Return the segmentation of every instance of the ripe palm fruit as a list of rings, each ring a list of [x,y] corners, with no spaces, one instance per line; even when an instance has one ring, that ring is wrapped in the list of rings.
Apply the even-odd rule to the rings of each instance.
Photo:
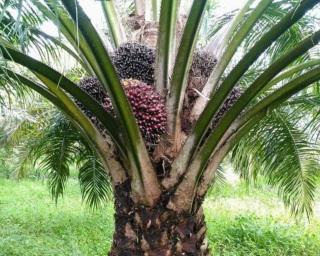
[[[156,91],[154,87],[137,80],[129,79],[121,81],[126,95],[131,105],[135,117],[144,139],[150,150],[158,143],[160,136],[166,132],[167,118],[165,106],[163,98]],[[80,81],[79,86],[102,105],[107,112],[114,113],[112,104],[110,99],[104,91],[103,92],[102,86],[97,78],[92,77],[90,78],[85,78]],[[80,104],[76,103],[82,108],[86,114],[94,123],[99,129],[101,132],[101,123],[88,111]]]
[[[135,79],[143,82],[149,85],[154,85],[154,74],[155,54],[155,50],[151,49],[146,46],[136,43],[125,43],[116,50],[112,56],[112,61],[115,67],[117,72],[120,79]]]
[[[122,80],[122,84],[131,106],[135,117],[144,139],[149,147],[151,147],[157,144],[159,140],[161,135],[165,133],[166,129],[167,122],[167,118],[165,106],[163,98],[156,91],[154,87],[146,84],[140,81],[131,79]],[[109,112],[113,111],[112,105],[110,99],[106,98],[104,101],[104,108]]]

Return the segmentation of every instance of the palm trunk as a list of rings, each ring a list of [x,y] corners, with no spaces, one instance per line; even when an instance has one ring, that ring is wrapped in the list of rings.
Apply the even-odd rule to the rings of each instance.
[[[206,256],[210,255],[206,238],[206,227],[203,212],[201,207],[195,214],[179,214],[166,208],[168,200],[167,196],[163,196],[155,208],[147,208],[140,205],[135,205],[130,196],[130,185],[128,181],[116,187],[115,192],[115,231],[113,239],[113,246],[108,256],[154,256],[173,256],[175,255]]]

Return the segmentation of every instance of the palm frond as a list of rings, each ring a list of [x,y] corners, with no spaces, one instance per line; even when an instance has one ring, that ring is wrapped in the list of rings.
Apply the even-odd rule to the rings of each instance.
[[[20,118],[22,121],[19,123],[13,122],[15,127],[7,128],[7,130],[1,129],[0,136],[6,134],[6,141],[2,144],[11,150],[15,160],[7,158],[7,160],[12,162],[14,175],[18,179],[28,176],[31,169],[37,167],[48,179],[50,190],[54,199],[56,200],[63,195],[70,172],[70,166],[76,163],[79,173],[79,182],[83,199],[89,206],[95,209],[111,198],[112,191],[112,187],[107,173],[104,166],[85,140],[77,130],[65,116],[58,112],[46,109],[41,109],[35,114],[32,120],[22,118],[25,114],[21,116],[18,112],[14,117],[13,112],[7,112],[6,121],[0,123],[7,123],[12,119]],[[10,134],[7,133],[9,128]]]
[[[79,174],[78,176],[83,200],[92,208],[95,209],[102,205],[106,202],[111,199],[112,191],[112,186],[109,178],[104,167],[99,160],[92,150],[85,148],[86,150],[82,151],[80,159],[78,162]]]
[[[182,111],[183,102],[187,86],[187,81],[188,73],[190,69],[192,63],[193,51],[197,40],[200,27],[208,0],[195,0],[191,8],[190,13],[189,19],[187,21],[182,37],[172,75],[172,79],[170,87],[170,92],[168,98],[167,106],[168,118],[168,133],[176,138],[180,132],[180,127],[181,123],[180,118]]]
[[[204,23],[201,28],[199,37],[200,41],[200,45],[205,45],[205,50],[218,58],[222,55],[223,50],[225,47],[223,38],[224,39],[231,27],[231,20],[236,16],[237,11],[233,11],[229,13],[227,13],[217,17],[214,14],[211,18],[209,12],[207,19],[204,19]]]
[[[225,174],[225,169],[220,165],[216,171],[214,178],[208,189],[208,194],[210,195],[213,190],[216,189],[217,186],[223,186],[227,184],[227,182]]]
[[[62,196],[65,189],[66,183],[70,173],[69,167],[76,163],[79,172],[78,177],[83,200],[91,207],[95,209],[102,205],[110,198],[112,188],[109,177],[105,168],[97,156],[90,147],[86,141],[68,119],[59,113],[54,113],[52,118],[42,136],[33,146],[32,151],[32,156],[34,161],[38,161],[42,170],[48,172],[49,185],[53,197],[57,200],[59,196]],[[54,124],[52,127],[52,121]]]
[[[285,111],[281,110],[277,110],[272,112],[263,120],[244,138],[239,143],[234,149],[232,153],[232,162],[235,168],[240,174],[244,178],[249,181],[256,178],[260,175],[264,176],[269,184],[278,187],[278,191],[285,204],[292,212],[296,216],[306,214],[309,218],[312,213],[312,208],[315,195],[316,180],[319,175],[319,163],[318,159],[319,149],[315,144],[310,141],[302,129],[292,120],[292,116]]]
[[[129,102],[126,96],[110,57],[101,39],[89,18],[79,4],[78,1],[72,2],[66,0],[62,0],[63,5],[66,9],[72,18],[77,23],[79,30],[83,35],[85,42],[89,45],[88,49],[92,58],[92,67],[104,88],[108,93],[110,97],[118,119],[122,125],[120,127],[123,131],[124,137],[128,147],[131,150],[127,151],[129,154],[128,158],[131,166],[131,177],[134,190],[140,195],[141,200],[145,200],[145,204],[154,205],[161,192],[156,175],[138,126],[134,116]],[[146,186],[150,182],[155,186]]]
[[[31,50],[39,55],[44,60],[59,60],[61,56],[61,49],[66,50],[68,47],[61,43],[57,43],[58,39],[53,40],[54,37],[43,32],[39,33],[45,23],[48,22],[48,17],[42,15],[36,6],[39,1],[25,1],[11,0],[6,8],[1,9],[2,13],[0,17],[0,34],[2,38],[7,40],[12,46],[16,47],[22,51],[27,52]],[[20,14],[15,15],[16,11]],[[75,57],[76,53],[71,56]]]
[[[55,116],[47,130],[44,133],[38,144],[33,151],[36,159],[40,159],[40,167],[48,173],[49,185],[52,195],[55,199],[57,201],[59,197],[63,195],[67,180],[70,174],[69,166],[73,163],[78,151],[77,141],[79,140],[79,134],[72,126],[70,122],[65,119],[58,116]]]
[[[2,107],[1,116],[0,120],[2,129],[2,132],[0,138],[0,144],[15,144],[21,137],[30,126],[30,123],[35,122],[34,118],[24,111],[19,109],[11,109]]]
[[[311,14],[307,14],[302,18],[282,35],[270,46],[266,50],[254,64],[248,69],[239,82],[244,85],[248,83],[252,77],[252,72],[257,76],[263,72],[264,67],[266,67],[276,60],[279,56],[279,52],[285,52],[294,46],[304,38],[312,33],[316,28],[319,23],[319,18]],[[254,43],[258,41],[267,30],[282,19],[291,9],[296,8],[300,2],[296,0],[288,1],[279,0],[281,1],[273,1],[263,12],[259,19],[255,22],[253,27],[244,39],[242,44],[237,44],[239,48],[224,71],[223,79],[239,61],[254,45]],[[296,60],[294,64],[302,62],[309,58],[309,53]],[[221,44],[226,33],[221,33],[224,28],[222,28],[219,33],[220,44]],[[209,88],[209,84],[216,80],[212,78],[206,87]],[[204,95],[208,96],[208,90],[203,90]],[[219,43],[215,46],[222,47],[226,47],[226,43],[220,46]],[[260,4],[266,6],[267,2],[260,1]],[[239,28],[234,30],[234,35],[238,32]],[[230,20],[225,27],[230,27]],[[241,21],[238,27],[244,26]],[[249,16],[252,10],[245,15]],[[216,69],[213,73],[217,73]],[[254,10],[255,6],[251,8]]]
[[[266,50],[261,56],[244,75],[242,79],[248,79],[248,77],[252,71],[258,71],[263,72],[263,68],[274,62],[278,57],[280,52],[285,52],[293,47],[307,36],[314,32],[320,19],[308,13],[282,35],[269,47]],[[274,1],[266,10],[260,20],[256,24],[244,41],[241,47],[241,50],[234,57],[231,64],[229,65],[228,70],[235,65],[247,50],[253,47],[253,43],[260,39],[262,35],[269,27],[278,22],[287,14],[290,9],[294,8],[301,2],[296,0],[290,1],[281,1]],[[308,54],[296,59],[293,64],[303,63],[305,60],[310,58],[309,54]]]
[[[292,47],[297,43],[310,34],[316,29],[316,25],[319,21],[319,19],[311,14],[308,14],[303,17],[287,31],[275,41],[273,45],[267,49],[266,54],[269,58],[264,61],[273,62],[277,57],[277,53],[281,52],[286,51]],[[274,24],[280,21],[292,8],[296,8],[301,1],[299,0],[285,1],[281,0],[279,1],[275,1],[267,8],[259,22],[256,23],[254,28],[248,36],[245,41],[243,47],[249,49],[253,46],[253,42],[254,42],[260,39],[264,31]]]
[[[299,125],[304,129],[306,134],[307,134],[311,141],[318,145],[320,137],[320,104],[319,91],[310,89],[312,90],[306,90],[306,92],[292,98],[287,102],[290,107],[292,113],[293,112],[296,120],[299,120]]]
[[[320,41],[320,31],[318,31],[312,35],[313,36],[308,37],[280,57],[261,74],[240,97],[238,100],[225,115],[217,126],[215,132],[210,135],[206,141],[206,142],[199,151],[198,156],[203,159],[208,159],[219,142],[222,137],[224,133],[237,117],[241,114],[241,110],[245,109],[252,99],[259,94],[259,92],[263,91],[270,80],[275,77],[278,73],[293,61],[315,45]],[[206,157],[205,154],[209,154]]]
[[[111,0],[112,1],[101,1],[101,5],[104,13],[105,18],[108,24],[112,40],[115,47],[119,47],[120,45],[126,41],[126,35],[122,24],[119,16],[115,7],[115,1]]]
[[[8,151],[12,151],[12,156],[4,159],[12,164],[12,175],[18,179],[26,177],[33,168],[34,167],[33,150],[41,139],[42,131],[47,124],[44,117],[49,115],[52,111],[50,106],[42,99],[34,95],[29,95],[28,98],[21,102],[14,101],[12,105],[8,108],[2,106],[0,113],[0,121],[1,125],[0,132],[0,145]]]

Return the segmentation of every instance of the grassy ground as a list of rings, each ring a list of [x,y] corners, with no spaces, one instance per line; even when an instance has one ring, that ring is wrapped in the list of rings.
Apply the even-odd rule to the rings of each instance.
[[[64,199],[56,205],[50,198],[46,185],[40,182],[30,181],[18,182],[0,179],[0,256],[19,256],[84,255],[96,256],[105,255],[111,243],[113,228],[113,212],[112,203],[108,204],[105,208],[93,213],[82,204],[80,194],[76,182],[70,182]],[[309,225],[302,221],[296,223],[283,208],[276,196],[267,186],[262,186],[248,190],[244,185],[232,186],[228,185],[222,188],[213,190],[205,205],[206,216],[209,230],[208,235],[214,255],[257,255],[261,256],[278,255],[320,255],[320,212],[316,212],[315,217]]]

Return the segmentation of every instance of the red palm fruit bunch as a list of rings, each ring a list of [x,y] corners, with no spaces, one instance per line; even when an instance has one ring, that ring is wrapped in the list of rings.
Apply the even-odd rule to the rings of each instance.
[[[138,124],[145,139],[149,144],[156,145],[160,138],[160,136],[166,132],[167,121],[167,117],[165,105],[163,98],[155,89],[154,87],[146,84],[137,80],[124,80],[123,84],[125,91],[130,103]]]
[[[130,103],[133,112],[144,139],[149,149],[152,149],[158,142],[161,135],[166,132],[167,118],[164,101],[160,94],[156,92],[155,88],[140,81],[131,79],[127,79],[121,81],[126,95]],[[98,79],[93,77],[85,78],[80,81],[79,86],[102,105],[104,109],[110,113],[114,113],[112,104],[110,98],[104,91]],[[93,121],[95,125],[99,128],[101,127],[99,122],[90,112],[86,110],[79,104],[88,117]]]

